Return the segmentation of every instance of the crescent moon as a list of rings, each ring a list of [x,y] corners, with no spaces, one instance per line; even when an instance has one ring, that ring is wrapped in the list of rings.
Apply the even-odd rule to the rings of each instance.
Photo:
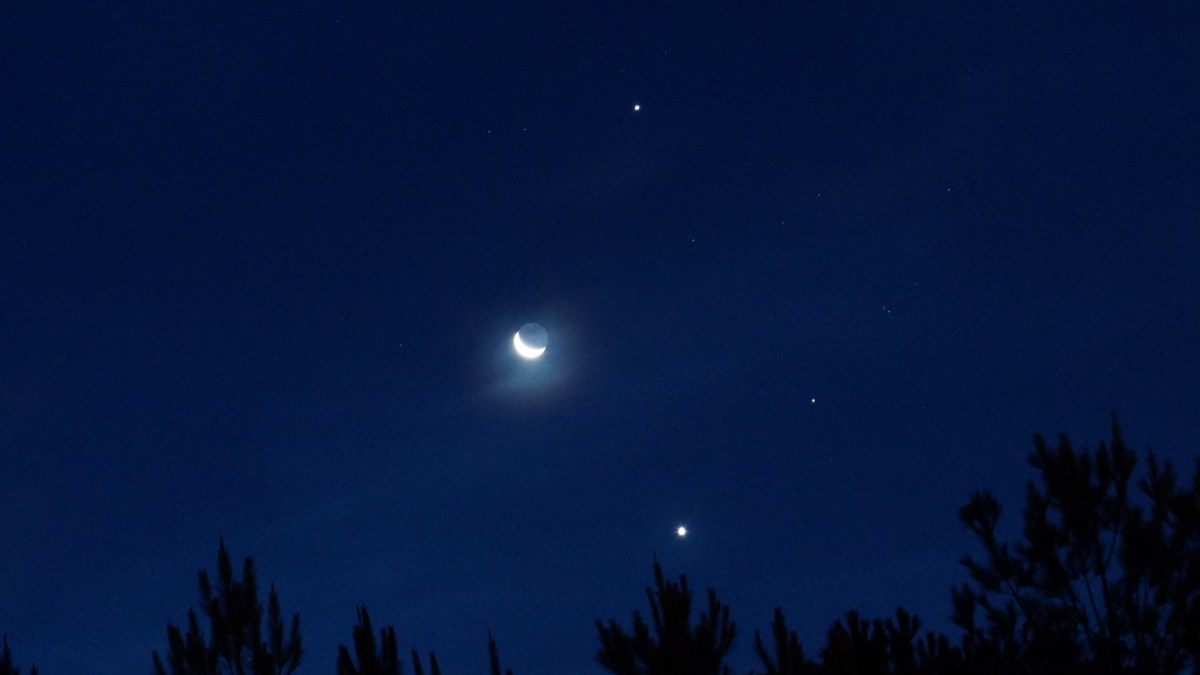
[[[544,347],[532,347],[526,344],[521,340],[519,331],[513,335],[513,346],[517,353],[522,357],[530,360],[535,359],[542,355],[546,348]]]

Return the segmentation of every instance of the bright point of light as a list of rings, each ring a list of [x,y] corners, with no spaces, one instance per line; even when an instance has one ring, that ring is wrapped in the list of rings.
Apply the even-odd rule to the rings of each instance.
[[[635,112],[640,111],[641,106],[638,102],[633,105],[633,109]]]
[[[676,533],[679,538],[683,538],[686,537],[688,532],[686,526],[681,525],[676,528]]]
[[[815,405],[816,399],[814,398],[813,397],[810,401],[810,403],[814,403]]]

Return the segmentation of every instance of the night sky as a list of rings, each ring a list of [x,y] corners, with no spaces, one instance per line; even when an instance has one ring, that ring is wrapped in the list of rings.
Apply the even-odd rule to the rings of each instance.
[[[0,616],[18,663],[54,673],[148,673],[151,649],[166,650],[166,621],[182,622],[197,599],[196,571],[214,568],[219,537],[278,588],[284,611],[301,613],[307,655],[299,673],[329,673],[363,602],[378,624],[395,624],[402,649],[436,650],[446,673],[487,672],[487,627],[517,675],[598,672],[594,618],[622,620],[644,605],[653,556],[700,590],[715,586],[741,628],[732,664],[750,668],[752,629],[767,627],[778,604],[813,652],[830,622],[851,608],[881,616],[902,605],[948,631],[949,588],[968,579],[956,560],[975,546],[955,514],[973,489],[993,487],[1014,524],[1034,434],[1066,432],[1089,449],[1108,437],[1108,413],[1118,411],[1129,442],[1191,465],[1200,432],[1200,4],[1086,2],[1078,12],[1032,3],[849,7],[844,3],[546,3],[307,2],[294,7],[184,0],[149,3],[10,3],[0,24]],[[519,359],[510,338],[527,321],[546,326],[550,346],[536,362]]]

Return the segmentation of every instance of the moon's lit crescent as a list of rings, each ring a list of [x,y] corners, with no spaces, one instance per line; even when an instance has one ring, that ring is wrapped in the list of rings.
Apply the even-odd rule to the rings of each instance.
[[[513,335],[513,345],[516,352],[523,358],[532,360],[537,358],[542,355],[546,348],[542,347],[538,348],[529,346],[522,341],[519,331]]]

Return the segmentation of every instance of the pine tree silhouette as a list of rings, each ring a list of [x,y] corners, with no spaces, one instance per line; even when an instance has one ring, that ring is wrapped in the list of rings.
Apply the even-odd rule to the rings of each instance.
[[[1126,445],[1114,412],[1111,446],[1101,444],[1095,452],[1076,451],[1065,434],[1053,448],[1039,435],[1028,461],[1039,472],[1040,483],[1027,483],[1022,539],[1012,544],[998,540],[996,529],[1002,507],[989,491],[976,491],[958,516],[982,543],[984,559],[962,558],[975,585],[953,589],[954,621],[964,630],[963,651],[968,661],[1044,673],[1176,673],[1200,667],[1200,463],[1190,484],[1181,487],[1170,462],[1161,462],[1149,451],[1147,477],[1137,482],[1144,506],[1129,488],[1137,456]],[[982,609],[983,623],[975,618]]]
[[[755,639],[754,650],[765,670],[765,675],[808,675],[818,672],[815,665],[806,660],[797,633],[788,629],[781,607],[774,608],[774,618],[771,626],[775,648],[773,657],[764,644],[759,629],[754,632]]]
[[[0,675],[20,675],[20,669],[14,665],[6,633],[3,637],[3,647],[0,653]],[[38,671],[35,664],[30,667],[30,675],[38,675]]]
[[[338,675],[400,675],[401,668],[396,641],[394,627],[388,626],[380,630],[380,648],[377,652],[375,636],[367,609],[361,605],[357,608],[358,622],[353,629],[353,641],[358,662],[356,666],[347,646],[339,646],[337,665]]]
[[[961,650],[952,644],[946,635],[930,632],[920,637],[921,618],[899,607],[892,618],[867,620],[852,610],[834,623],[827,633],[826,643],[820,651],[821,663],[818,673],[865,675],[905,674],[910,675],[944,675],[984,672],[972,669],[965,664]]]
[[[394,626],[387,626],[380,630],[378,647],[375,640],[375,636],[369,614],[365,606],[357,607],[358,621],[353,628],[354,656],[351,655],[349,648],[343,645],[339,646],[337,662],[338,675],[400,675],[402,667],[398,651]],[[418,652],[415,648],[410,652],[415,675],[424,675],[424,667]],[[429,655],[431,675],[440,675],[440,670],[435,653],[431,651]]]
[[[826,643],[819,654],[827,673],[836,673],[872,675],[885,672],[888,661],[887,647],[888,643],[883,627],[883,621],[879,619],[872,621],[863,618],[855,611],[849,611],[843,618],[836,621],[827,633]]]
[[[424,672],[418,651],[414,648],[411,653],[415,675],[424,675]],[[440,675],[440,670],[435,653],[431,651],[429,655],[430,663],[430,675]]]
[[[230,558],[221,538],[218,555],[218,587],[214,589],[205,570],[199,573],[201,607],[209,622],[209,638],[205,637],[195,610],[189,610],[187,633],[168,621],[167,629],[168,643],[167,665],[163,664],[157,651],[152,652],[155,675],[290,675],[299,665],[303,655],[299,626],[299,614],[293,614],[290,629],[286,634],[276,591],[271,585],[268,604],[266,641],[262,635],[262,611],[252,557],[244,558],[242,580],[235,579]]]
[[[511,669],[502,672],[496,644],[489,627],[488,632],[488,646],[490,669],[491,675],[514,675]]]
[[[653,632],[637,610],[633,615],[633,634],[629,634],[613,619],[607,625],[596,619],[601,647],[595,658],[609,671],[621,675],[725,675],[732,671],[722,663],[731,649],[737,628],[729,617],[729,609],[719,602],[713,589],[708,590],[708,611],[701,614],[697,626],[691,626],[692,596],[685,575],[681,575],[678,584],[664,580],[661,565],[654,559],[655,587],[646,589],[653,621]]]

